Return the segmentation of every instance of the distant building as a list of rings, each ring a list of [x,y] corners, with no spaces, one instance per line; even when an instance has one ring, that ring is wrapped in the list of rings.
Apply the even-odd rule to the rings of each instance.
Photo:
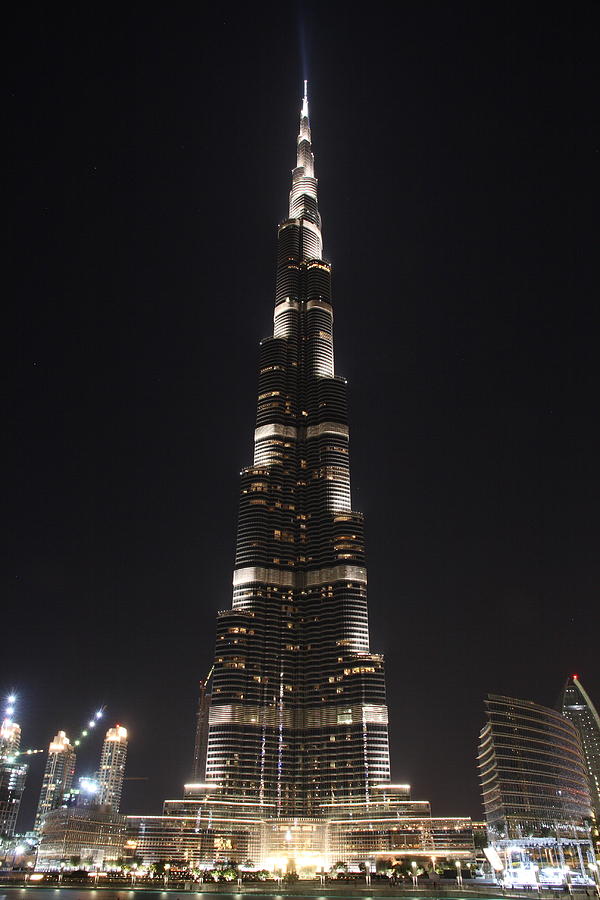
[[[32,831],[19,834],[16,834],[9,838],[0,838],[0,869],[12,869],[17,868],[22,869],[33,868],[35,865],[39,840],[38,836]]]
[[[75,770],[76,754],[74,749],[64,731],[59,731],[50,743],[34,825],[34,830],[37,834],[41,828],[42,819],[45,814],[62,805],[64,796],[71,790]]]
[[[5,759],[18,754],[20,748],[21,732],[20,726],[9,717],[4,718],[0,727],[0,759]]]
[[[489,842],[503,858],[505,879],[514,882],[534,882],[542,871],[547,881],[562,881],[565,866],[583,879],[589,876],[588,867],[594,860],[589,828],[592,811],[584,759],[578,734],[573,724],[556,711],[529,701],[488,694],[486,705],[487,722],[480,734],[478,765]]]
[[[78,806],[64,807],[50,811],[43,818],[36,868],[41,871],[55,870],[60,868],[61,863],[67,864],[76,860],[78,865],[88,868],[104,868],[110,861],[122,858],[126,835],[126,819],[106,806],[95,805],[83,807]]]
[[[95,807],[99,805],[98,799],[99,787],[97,781],[86,776],[78,778],[78,787],[72,789],[64,795],[61,806],[84,808]]]
[[[9,717],[5,717],[0,728],[0,836],[11,838],[14,833],[28,769],[26,764],[19,761],[19,753],[21,733],[21,727]]]
[[[26,764],[16,762],[12,763],[2,760],[0,764],[0,835],[7,837],[14,835],[28,768]]]
[[[99,787],[98,796],[99,805],[107,806],[114,812],[119,812],[126,763],[128,743],[127,738],[127,729],[118,724],[113,728],[108,728],[101,753],[100,766],[97,777]]]
[[[596,826],[600,821],[600,717],[592,701],[580,681],[577,675],[571,675],[567,680],[559,698],[558,708],[561,713],[574,724],[580,736],[588,779],[592,805],[595,814]]]

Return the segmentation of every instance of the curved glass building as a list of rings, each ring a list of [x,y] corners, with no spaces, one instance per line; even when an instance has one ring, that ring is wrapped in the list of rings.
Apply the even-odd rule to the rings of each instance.
[[[514,839],[586,831],[585,822],[591,818],[592,812],[584,760],[578,735],[574,726],[555,710],[525,700],[489,695],[485,704],[488,721],[480,735],[478,763],[487,828],[499,838]]]

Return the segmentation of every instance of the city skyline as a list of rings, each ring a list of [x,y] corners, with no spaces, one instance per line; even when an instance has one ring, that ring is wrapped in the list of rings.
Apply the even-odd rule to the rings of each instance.
[[[440,7],[433,23],[414,10],[383,34],[368,22],[365,30],[307,6],[310,70],[329,253],[335,264],[337,366],[350,380],[355,505],[367,513],[372,645],[387,655],[393,778],[406,781],[440,813],[479,814],[474,758],[482,698],[488,691],[553,703],[567,673],[577,671],[598,705],[600,674],[594,639],[596,474],[589,260],[588,130],[581,68],[574,73],[569,63],[585,38],[574,14],[565,28],[542,27],[524,12],[514,27],[480,11],[460,28]],[[11,429],[16,437],[9,494],[11,610],[27,610],[27,641],[12,641],[4,659],[2,691],[19,693],[22,746],[43,747],[60,726],[72,735],[90,702],[107,703],[115,720],[126,721],[132,737],[130,773],[151,780],[127,787],[127,811],[154,809],[189,776],[198,684],[211,666],[214,613],[226,607],[236,513],[236,474],[248,458],[255,365],[254,345],[269,331],[271,222],[286,215],[281,202],[291,130],[283,111],[294,102],[303,73],[296,49],[279,49],[278,30],[293,36],[296,24],[283,13],[244,23],[261,47],[260,62],[244,58],[241,22],[202,21],[202,33],[219,33],[225,64],[205,42],[199,57],[180,18],[165,29],[150,15],[139,37],[127,16],[118,35],[105,32],[114,63],[101,86],[95,75],[102,67],[85,16],[60,29],[48,19],[34,39],[36,63],[15,67],[15,223],[20,309],[15,313]],[[49,609],[58,610],[70,672],[55,664],[56,641],[48,641]],[[191,632],[195,646],[162,677],[166,654]],[[435,748],[435,723],[450,716],[456,724],[449,747]],[[103,611],[89,630],[82,623],[81,604]],[[235,358],[223,366],[223,339],[233,345]],[[170,728],[156,736],[154,723],[165,718]],[[250,242],[236,242],[241,219]],[[28,786],[42,770],[31,760]],[[56,64],[55,44],[70,49]],[[461,776],[450,784],[444,774],[451,768]],[[66,99],[58,109],[53,84]]]

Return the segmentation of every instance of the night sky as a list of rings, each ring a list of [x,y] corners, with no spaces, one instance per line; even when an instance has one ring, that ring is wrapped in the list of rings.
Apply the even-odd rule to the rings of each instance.
[[[8,365],[4,482],[6,515],[0,691],[16,691],[24,747],[45,747],[59,727],[74,737],[98,705],[107,704],[106,727],[118,721],[130,729],[128,776],[123,811],[157,813],[191,775],[197,684],[211,666],[215,612],[230,605],[239,469],[252,461],[258,341],[271,331],[277,222],[286,217],[302,80],[310,79],[311,115],[326,255],[334,264],[336,371],[350,380],[353,505],[367,515],[371,649],[386,653],[393,778],[413,784],[413,797],[432,800],[434,814],[481,816],[475,757],[486,692],[503,693],[553,705],[566,676],[574,671],[600,705],[599,602],[600,569],[597,284],[597,8],[592,4],[370,3],[354,14],[347,3],[197,6],[191,12],[131,3],[112,13],[100,5],[25,7],[6,23],[10,58],[3,102],[10,150],[8,227],[14,304],[2,330]],[[30,827],[44,767],[41,755],[32,765],[19,826]],[[101,744],[96,734],[80,752],[78,775],[93,772]]]

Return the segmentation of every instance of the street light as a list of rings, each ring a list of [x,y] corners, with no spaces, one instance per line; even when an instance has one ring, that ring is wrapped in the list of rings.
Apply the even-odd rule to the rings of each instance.
[[[417,885],[418,878],[417,871],[417,864],[414,860],[411,864],[412,873],[413,885],[416,889]]]
[[[164,868],[164,879],[165,887],[168,883],[169,875],[169,871],[171,867],[169,863],[165,863]]]
[[[460,860],[456,860],[455,864],[457,872],[457,881],[460,887],[461,885],[462,887],[462,869]]]

